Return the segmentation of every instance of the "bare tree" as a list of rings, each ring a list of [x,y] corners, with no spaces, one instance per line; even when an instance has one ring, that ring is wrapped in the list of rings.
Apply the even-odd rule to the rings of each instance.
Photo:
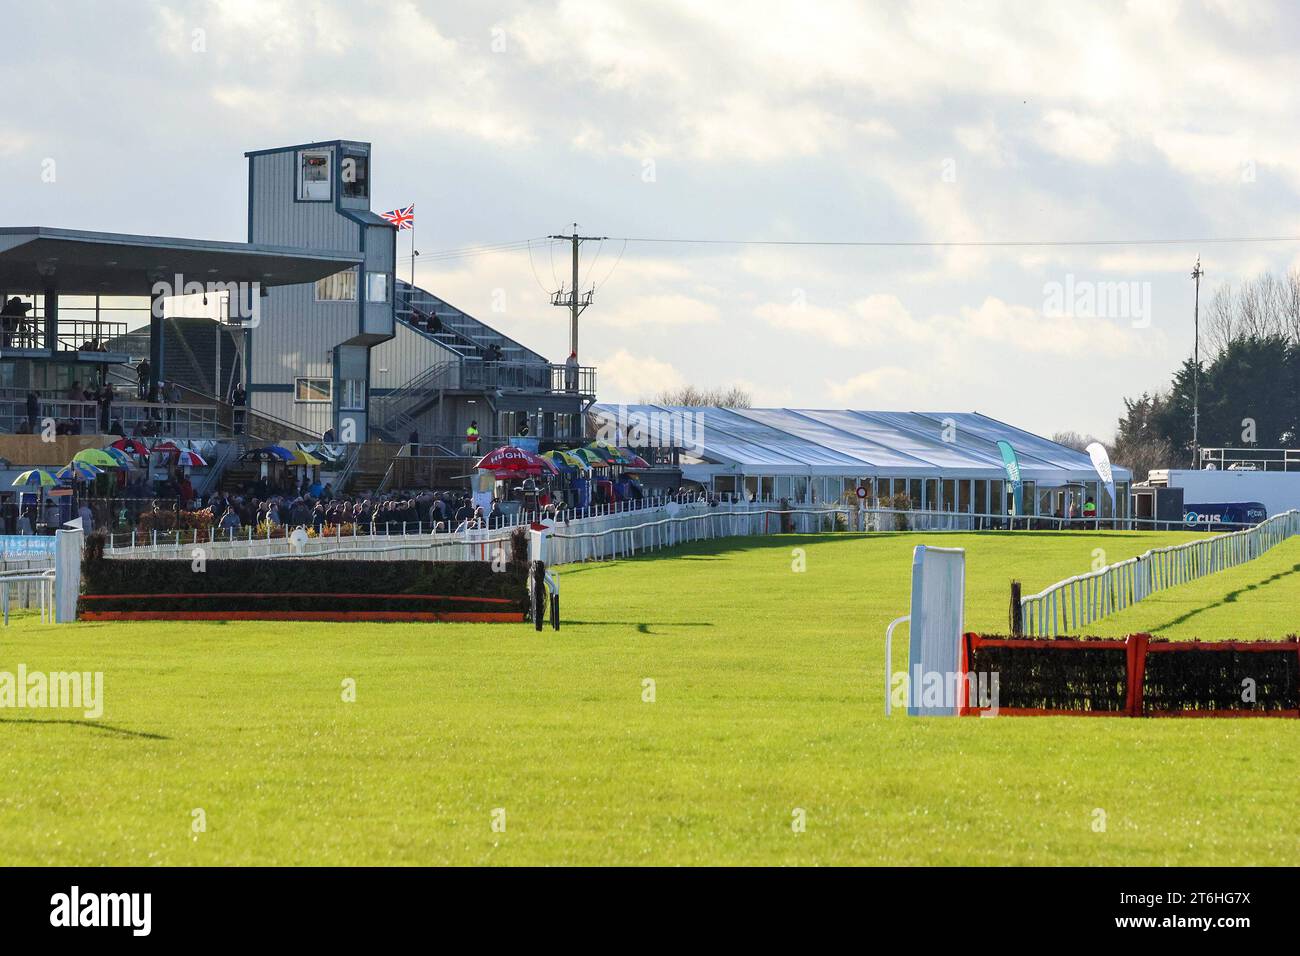
[[[1085,452],[1088,445],[1098,440],[1090,436],[1086,436],[1074,431],[1061,431],[1053,434],[1050,439],[1056,443],[1080,452]]]
[[[1230,283],[1223,283],[1216,290],[1210,299],[1205,310],[1204,337],[1211,354],[1222,352],[1237,335],[1236,307],[1233,289]]]
[[[1272,336],[1283,336],[1293,343],[1300,343],[1300,269],[1293,268],[1281,277],[1268,273],[1258,275],[1236,288],[1229,283],[1221,283],[1210,297],[1203,312],[1203,340],[1208,346],[1206,356],[1209,360],[1224,350],[1230,342],[1243,337],[1266,338]]]
[[[1175,456],[1173,447],[1168,441],[1160,438],[1144,436],[1130,439],[1119,439],[1111,457],[1114,464],[1127,468],[1131,471],[1135,483],[1145,481],[1152,470],[1166,469],[1175,466]]]
[[[675,388],[664,389],[651,399],[642,399],[643,403],[691,407],[708,406],[731,408],[752,408],[752,396],[745,390],[739,386],[705,389],[690,385]]]

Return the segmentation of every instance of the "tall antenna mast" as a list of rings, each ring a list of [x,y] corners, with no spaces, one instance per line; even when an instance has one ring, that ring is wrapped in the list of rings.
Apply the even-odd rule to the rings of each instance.
[[[1193,455],[1192,468],[1196,470],[1199,466],[1199,281],[1203,274],[1199,255],[1195,267],[1191,275],[1195,282],[1194,317],[1194,384],[1193,407]]]

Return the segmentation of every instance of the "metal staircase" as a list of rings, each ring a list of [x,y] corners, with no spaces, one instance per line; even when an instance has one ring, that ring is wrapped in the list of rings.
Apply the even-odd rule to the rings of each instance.
[[[429,292],[398,279],[395,290],[395,313],[399,324],[422,336],[432,339],[456,357],[431,366],[391,393],[373,398],[371,406],[371,427],[391,440],[401,442],[417,427],[420,417],[438,404],[448,389],[493,390],[500,388],[547,388],[550,380],[549,364],[545,358]],[[427,320],[436,316],[435,324]]]
[[[442,389],[460,387],[460,361],[447,361],[431,366],[398,389],[385,395],[375,397],[372,401],[371,412],[372,418],[379,427],[391,434],[395,440],[400,441],[415,427],[417,417],[438,403]]]

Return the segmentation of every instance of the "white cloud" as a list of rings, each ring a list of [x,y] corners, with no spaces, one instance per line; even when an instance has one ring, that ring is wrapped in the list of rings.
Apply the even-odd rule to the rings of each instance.
[[[885,366],[860,373],[842,382],[827,381],[827,389],[836,401],[848,405],[865,400],[877,401],[886,405],[895,405],[903,395],[910,391],[914,393],[916,374],[907,369],[893,366]]]
[[[1043,148],[1061,157],[1091,165],[1107,164],[1114,157],[1119,141],[1119,135],[1106,121],[1098,117],[1081,115],[1068,110],[1057,109],[1046,112],[1036,135],[1036,140]]]
[[[599,315],[599,321],[603,324],[624,328],[641,327],[648,329],[660,326],[693,326],[719,322],[719,311],[716,305],[683,294],[666,293],[639,296],[630,301],[625,300],[611,308],[604,308]]]
[[[1013,149],[1005,133],[992,121],[986,121],[980,124],[964,125],[956,127],[953,132],[956,140],[969,154],[986,162],[995,167],[1011,166],[1017,163]]]
[[[860,345],[866,340],[861,329],[848,314],[838,309],[804,303],[798,304],[763,303],[754,310],[755,315],[773,327],[801,334],[815,340],[824,340],[840,346]]]
[[[607,402],[635,403],[644,398],[650,398],[664,390],[682,386],[687,383],[673,365],[649,355],[636,354],[626,349],[620,349],[599,359],[597,363],[599,369],[601,400]]]
[[[1073,357],[1082,361],[1126,354],[1144,347],[1150,340],[1142,335],[1148,330],[1135,328],[1104,318],[1092,318],[1069,315],[1045,315],[1042,310],[1010,304],[995,297],[988,297],[977,307],[962,307],[958,319],[939,319],[931,324],[934,335],[985,340],[999,345],[1011,358],[1017,351]]]

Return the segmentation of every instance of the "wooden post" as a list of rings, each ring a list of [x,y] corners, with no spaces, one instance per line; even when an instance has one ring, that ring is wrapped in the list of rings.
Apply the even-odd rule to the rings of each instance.
[[[1023,636],[1023,623],[1021,601],[1021,584],[1018,580],[1011,581],[1009,612],[1009,622],[1012,635],[1018,637]]]

